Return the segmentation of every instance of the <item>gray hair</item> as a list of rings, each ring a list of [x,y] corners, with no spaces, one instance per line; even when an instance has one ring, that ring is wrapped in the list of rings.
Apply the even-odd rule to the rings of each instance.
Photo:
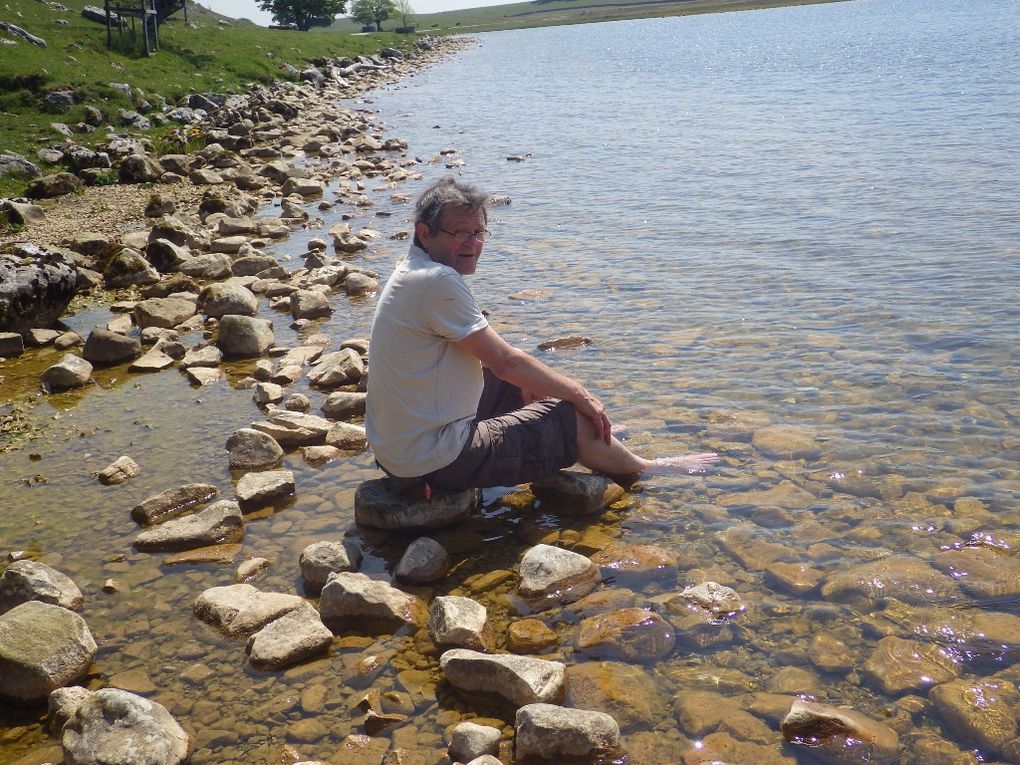
[[[487,212],[486,205],[490,197],[473,186],[459,181],[452,175],[447,175],[424,191],[416,203],[415,224],[426,223],[431,234],[437,233],[441,228],[443,211],[449,206],[471,211],[481,210],[487,223]],[[414,244],[421,246],[417,233],[415,233]]]

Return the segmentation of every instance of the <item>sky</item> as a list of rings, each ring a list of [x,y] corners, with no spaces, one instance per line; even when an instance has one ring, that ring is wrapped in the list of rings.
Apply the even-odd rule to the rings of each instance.
[[[225,16],[236,18],[247,18],[259,25],[267,26],[273,22],[271,14],[261,11],[256,0],[198,0],[201,4]],[[515,0],[411,0],[414,10],[418,13],[431,13],[468,8],[504,4]]]

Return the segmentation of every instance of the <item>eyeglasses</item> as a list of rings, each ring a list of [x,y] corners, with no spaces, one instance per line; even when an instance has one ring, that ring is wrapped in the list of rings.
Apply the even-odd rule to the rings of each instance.
[[[455,243],[459,246],[470,240],[484,242],[491,233],[486,229],[476,232],[452,232],[440,227],[440,231],[452,237]]]

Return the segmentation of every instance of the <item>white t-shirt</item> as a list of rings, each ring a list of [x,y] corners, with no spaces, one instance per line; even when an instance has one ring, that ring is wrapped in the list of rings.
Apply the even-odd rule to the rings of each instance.
[[[455,344],[488,325],[462,276],[451,267],[434,262],[422,249],[412,244],[408,257],[398,264],[379,297],[373,321],[369,353],[369,376],[366,419],[367,435],[378,463],[397,477],[417,477],[451,464],[466,444],[471,421],[475,418],[484,382],[480,361]]]

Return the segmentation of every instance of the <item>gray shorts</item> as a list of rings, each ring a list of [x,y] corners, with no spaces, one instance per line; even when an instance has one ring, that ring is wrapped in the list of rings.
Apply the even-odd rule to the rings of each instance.
[[[485,369],[485,384],[467,444],[453,463],[423,477],[432,488],[439,491],[452,492],[495,486],[512,486],[548,477],[574,464],[577,458],[577,424],[574,405],[558,399],[546,399],[525,405],[519,388],[497,378]]]

